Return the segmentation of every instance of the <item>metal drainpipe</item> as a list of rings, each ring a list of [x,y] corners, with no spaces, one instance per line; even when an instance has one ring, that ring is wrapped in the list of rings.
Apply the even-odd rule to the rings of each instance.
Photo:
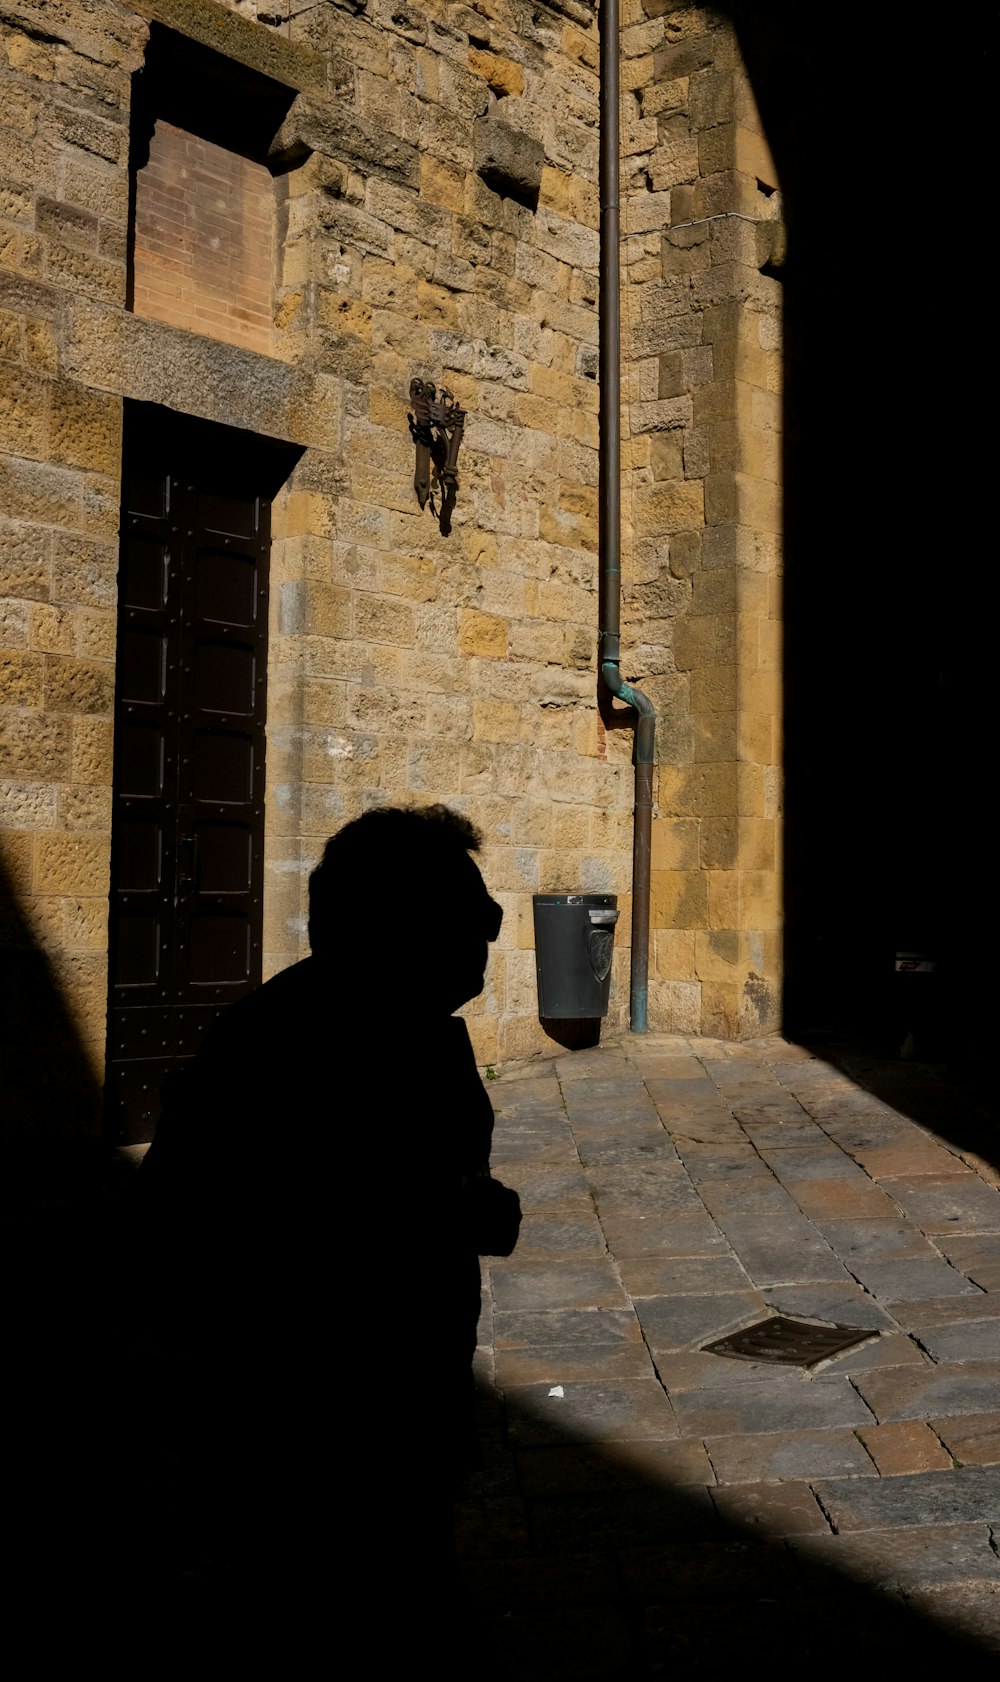
[[[619,0],[600,0],[600,175],[599,410],[600,445],[599,474],[599,639],[602,678],[609,692],[635,709],[638,715],[634,743],[635,792],[634,796],[630,1024],[633,1033],[647,1032],[652,782],[656,714],[648,697],[622,679],[620,670],[621,524],[620,489],[620,238],[619,215]]]

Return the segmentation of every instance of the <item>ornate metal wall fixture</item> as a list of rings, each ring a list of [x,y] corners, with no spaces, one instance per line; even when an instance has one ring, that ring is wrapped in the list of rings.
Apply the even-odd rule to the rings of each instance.
[[[466,415],[450,391],[443,387],[437,393],[433,383],[414,378],[410,384],[410,399],[414,409],[407,415],[416,453],[414,488],[421,511],[429,502],[443,535],[448,535],[458,487],[457,462]],[[440,508],[435,507],[435,494],[440,494]]]

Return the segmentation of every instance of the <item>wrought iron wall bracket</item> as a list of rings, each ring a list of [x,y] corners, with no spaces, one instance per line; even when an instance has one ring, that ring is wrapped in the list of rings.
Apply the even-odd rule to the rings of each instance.
[[[432,512],[436,515],[442,535],[448,535],[458,487],[457,462],[466,416],[451,392],[443,387],[437,393],[433,383],[414,378],[410,384],[410,399],[413,407],[407,416],[416,454],[414,488],[421,511],[430,502]],[[435,495],[440,498],[440,507],[435,507]]]

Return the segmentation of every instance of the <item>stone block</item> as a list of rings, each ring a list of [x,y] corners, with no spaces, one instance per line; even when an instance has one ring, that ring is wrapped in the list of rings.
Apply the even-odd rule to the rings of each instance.
[[[82,714],[103,714],[112,711],[114,696],[114,667],[109,663],[66,658],[58,655],[46,655],[45,659],[45,706],[52,711]]]
[[[983,1413],[991,1409],[990,1385],[995,1385],[1000,1374],[1000,1363],[993,1361],[969,1361],[922,1370],[902,1368],[860,1374],[857,1379],[858,1387],[880,1422],[951,1415]],[[994,1388],[992,1402],[997,1398]]]
[[[22,778],[31,779],[38,777],[53,781],[68,780],[70,773],[71,739],[69,720],[13,711],[0,716],[0,764],[6,773]]]
[[[913,1590],[920,1585],[947,1585],[949,1596],[954,1595],[963,1583],[974,1582],[981,1596],[986,1581],[995,1579],[1000,1568],[990,1549],[988,1529],[984,1523],[946,1524],[923,1524],[909,1528],[853,1530],[847,1534],[794,1538],[789,1543],[807,1577],[802,1589],[808,1594],[814,1585],[825,1598],[833,1579],[840,1578],[848,1592],[858,1583],[885,1594],[906,1593],[911,1607]],[[846,1487],[833,1482],[829,1488]]]
[[[394,596],[377,596],[360,592],[354,595],[354,635],[366,641],[388,643],[403,646],[412,646],[414,638],[412,609]]]
[[[512,194],[536,201],[541,184],[545,153],[542,143],[523,132],[519,131],[500,119],[492,118],[478,120],[473,127],[475,169],[483,181],[492,189],[503,194]]]
[[[937,1418],[930,1421],[931,1426],[957,1464],[962,1465],[983,1465],[1000,1463],[1000,1413]]]
[[[651,898],[650,913],[652,926],[659,928],[668,927],[690,929],[704,928],[707,924],[708,908],[707,880],[703,872],[697,871],[664,871],[651,872]]]
[[[662,871],[688,871],[699,868],[699,838],[700,824],[697,818],[677,819],[654,819],[652,826],[651,849],[652,869]]]
[[[76,785],[60,788],[58,806],[60,826],[67,830],[84,830],[111,831],[111,786]]]
[[[31,609],[30,645],[41,652],[65,653],[74,651],[77,615],[74,611],[48,603],[38,603]]]
[[[0,518],[0,595],[22,599],[44,600],[48,596],[50,571],[51,533],[34,526],[8,522]]]
[[[110,786],[113,761],[113,723],[111,719],[90,717],[76,717],[72,722],[72,781]]]
[[[841,1480],[817,1484],[816,1493],[840,1534],[856,1531],[891,1530],[897,1527],[996,1523],[1000,1518],[1000,1473],[990,1468],[968,1467],[867,1480]]]
[[[869,1412],[845,1378],[808,1378],[770,1371],[765,1374],[757,1364],[753,1382],[735,1382],[703,1390],[687,1390],[672,1397],[682,1436],[752,1434],[853,1427],[872,1422]]]
[[[858,1434],[871,1456],[881,1476],[892,1476],[947,1469],[952,1466],[952,1459],[930,1427],[924,1421],[908,1421],[895,1423],[877,1424],[861,1429]]]
[[[706,515],[706,500],[700,483],[689,481],[674,481],[637,487],[634,496],[634,516],[639,532],[651,535],[666,535],[698,529]]]
[[[885,1179],[883,1183],[886,1191],[927,1234],[991,1232],[1000,1230],[1000,1189],[985,1184],[971,1170],[961,1173],[930,1175],[925,1174]]]
[[[521,708],[512,702],[483,699],[475,699],[472,706],[473,740],[489,742],[516,742],[521,738]]]
[[[109,859],[110,841],[108,836],[79,833],[45,833],[38,836],[35,858],[35,887],[40,894],[81,895],[107,895],[109,882]]]
[[[0,689],[8,706],[14,707],[35,708],[41,706],[44,694],[44,657],[16,649],[0,648]]]
[[[508,653],[508,628],[506,620],[500,616],[483,613],[475,609],[462,609],[459,618],[459,646],[464,654],[500,659],[506,658]]]
[[[0,393],[0,447],[22,456],[42,458],[46,455],[49,431],[49,383],[22,369],[6,366]]]
[[[11,648],[25,647],[29,645],[32,610],[26,602],[8,599],[0,602],[0,646]],[[35,608],[34,613],[48,610]]]
[[[722,1519],[748,1533],[758,1530],[769,1536],[778,1537],[806,1534],[829,1534],[829,1524],[809,1486],[805,1483],[783,1482],[777,1486],[765,1484],[755,1487],[725,1487],[713,1491],[713,1501]]]
[[[520,65],[501,54],[469,46],[469,68],[473,74],[482,78],[498,99],[507,96],[516,97],[524,93],[524,72]]]
[[[110,610],[116,609],[118,557],[116,548],[84,538],[74,533],[55,533],[53,547],[52,578],[52,597],[54,601]]]
[[[40,784],[5,779],[0,782],[0,828],[5,830],[24,831],[51,829],[55,826],[57,812],[56,789],[50,784]]]

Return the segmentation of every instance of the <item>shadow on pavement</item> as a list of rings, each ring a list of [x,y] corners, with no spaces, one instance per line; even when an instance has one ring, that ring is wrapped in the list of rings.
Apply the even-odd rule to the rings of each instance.
[[[831,1034],[817,1037],[788,1035],[818,1058],[845,1072],[859,1087],[932,1132],[981,1169],[984,1163],[1000,1171],[1000,1129],[997,1125],[995,1096],[973,1067],[963,1068],[961,1063],[932,1063],[887,1056],[862,1037]]]
[[[631,1453],[562,1432],[551,1442],[548,1423],[489,1392],[480,1399],[485,1465],[456,1509],[461,1571],[493,1676],[528,1682],[602,1682],[642,1676],[713,1676],[723,1664],[767,1665],[781,1674],[798,1665],[823,1675],[846,1664],[963,1661],[986,1655],[983,1647],[952,1632],[898,1592],[891,1548],[870,1569],[878,1590],[843,1574],[828,1563],[830,1536],[819,1530],[780,1538],[757,1526],[722,1517],[707,1487],[670,1482],[644,1472],[633,1451],[655,1445],[630,1444]],[[947,1618],[948,1591],[928,1591]],[[738,1486],[714,1492],[724,1498],[745,1492]],[[532,1445],[514,1451],[511,1438]]]

